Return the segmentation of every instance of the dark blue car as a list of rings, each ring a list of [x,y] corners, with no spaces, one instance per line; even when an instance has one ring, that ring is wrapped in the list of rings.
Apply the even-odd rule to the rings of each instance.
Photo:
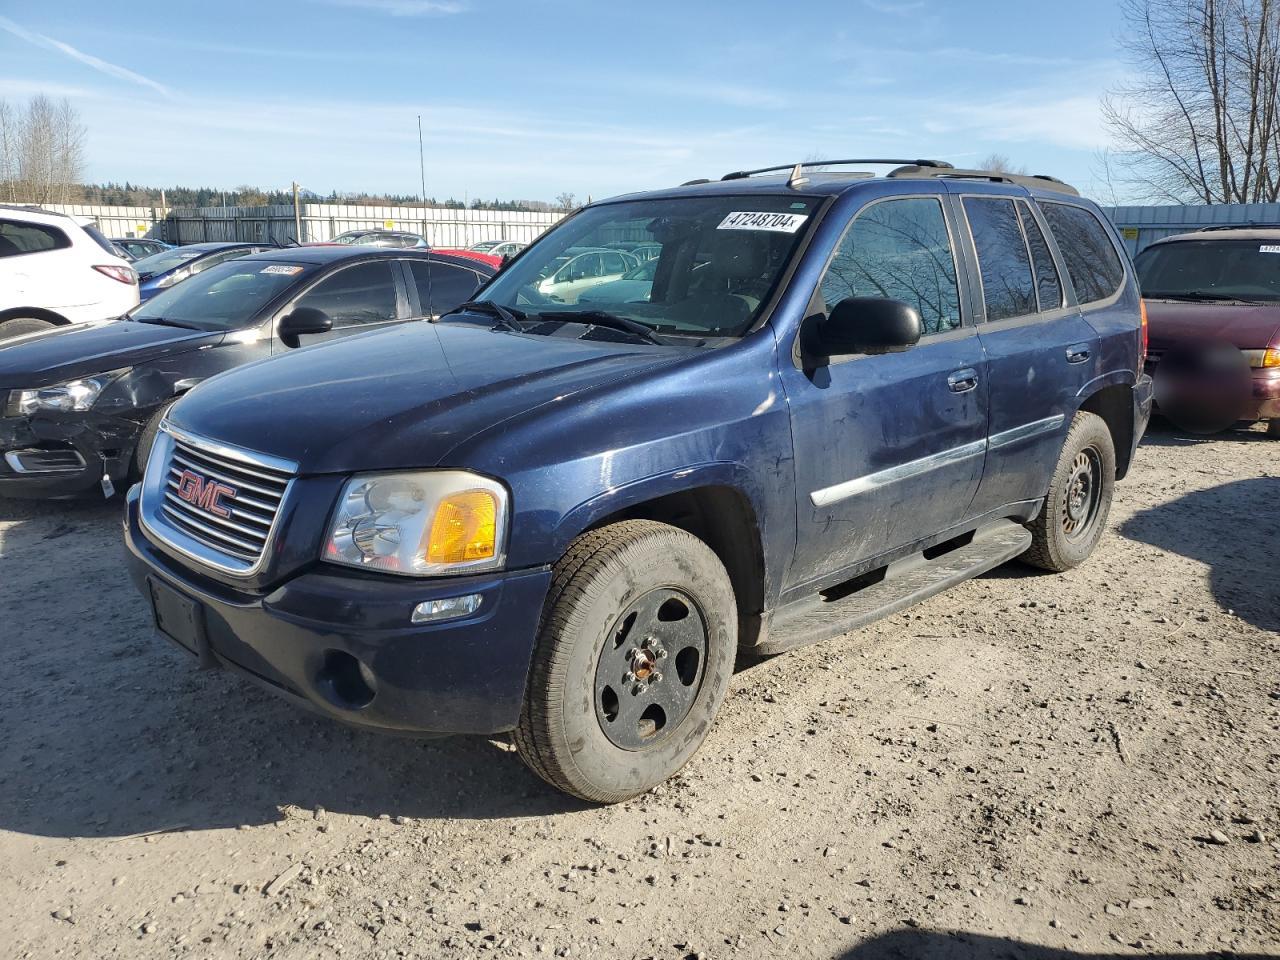
[[[146,301],[160,291],[227,260],[274,248],[273,244],[233,242],[203,242],[172,248],[141,258],[132,264],[138,274],[140,301]]]
[[[1059,181],[902,161],[884,176],[778,167],[588,205],[520,254],[469,303],[436,321],[271,359],[210,379],[177,403],[161,427],[143,483],[129,491],[126,534],[133,572],[161,631],[205,665],[231,667],[276,692],[345,722],[396,733],[512,733],[522,759],[551,785],[605,803],[640,794],[680,769],[707,736],[740,652],[772,654],[852,630],[1016,557],[1051,572],[1082,563],[1103,535],[1115,481],[1126,474],[1151,411],[1139,293],[1121,242],[1096,206]],[[538,292],[540,279],[568,251],[623,241],[659,248],[648,298],[565,304]]]

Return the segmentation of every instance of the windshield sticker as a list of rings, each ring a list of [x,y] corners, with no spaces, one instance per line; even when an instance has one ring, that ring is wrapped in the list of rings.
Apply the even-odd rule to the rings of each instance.
[[[717,226],[718,230],[746,230],[776,232],[792,234],[797,232],[807,219],[808,215],[785,213],[757,212],[732,212]]]
[[[1280,245],[1262,245],[1260,248],[1260,252],[1264,254],[1280,254]]]
[[[304,267],[300,266],[278,265],[271,265],[264,268],[259,272],[263,274],[292,276],[302,272]]]

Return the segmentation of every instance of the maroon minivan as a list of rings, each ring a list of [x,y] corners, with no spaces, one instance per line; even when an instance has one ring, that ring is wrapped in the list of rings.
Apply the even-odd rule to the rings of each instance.
[[[1225,407],[1227,421],[1268,422],[1268,435],[1280,438],[1280,228],[1235,227],[1210,229],[1168,237],[1145,248],[1135,261],[1149,320],[1148,372],[1155,378],[1158,404],[1163,404],[1160,387],[1171,385],[1174,360],[1182,373],[1194,364],[1198,375],[1185,379],[1201,386],[1193,401],[1204,407]],[[1184,392],[1180,398],[1185,405],[1189,398]]]

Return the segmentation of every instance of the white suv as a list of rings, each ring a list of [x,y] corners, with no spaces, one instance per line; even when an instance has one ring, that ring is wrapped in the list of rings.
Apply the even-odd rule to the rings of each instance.
[[[89,218],[68,216],[32,207],[0,205],[0,341],[70,323],[119,317],[139,303],[138,277],[126,260],[117,255]]]

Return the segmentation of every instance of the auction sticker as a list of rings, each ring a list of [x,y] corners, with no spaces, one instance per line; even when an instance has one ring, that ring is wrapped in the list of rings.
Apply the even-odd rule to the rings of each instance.
[[[1266,254],[1280,254],[1280,245],[1262,245],[1260,248],[1260,252]]]
[[[271,265],[264,268],[259,272],[263,274],[292,276],[302,272],[304,267],[300,266],[278,265]]]
[[[743,230],[775,232],[792,234],[798,231],[808,218],[807,214],[760,212],[732,212],[717,226],[718,230]]]

